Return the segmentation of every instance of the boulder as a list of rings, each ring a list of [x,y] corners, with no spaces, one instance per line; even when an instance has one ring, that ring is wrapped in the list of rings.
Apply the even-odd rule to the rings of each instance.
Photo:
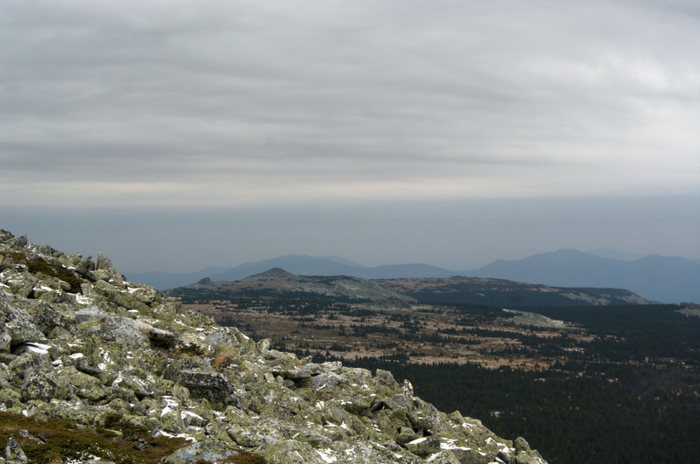
[[[86,428],[103,427],[116,416],[137,427],[146,427],[153,436],[186,438],[185,442],[165,460],[170,463],[211,462],[249,458],[248,452],[263,456],[268,462],[291,463],[488,463],[492,462],[538,464],[545,461],[523,439],[517,438],[514,444],[498,437],[477,421],[455,412],[448,416],[414,395],[410,382],[397,383],[390,371],[347,368],[339,362],[315,363],[271,348],[269,340],[256,342],[234,327],[220,328],[208,316],[183,310],[179,300],[165,297],[155,289],[126,281],[104,254],[98,254],[97,263],[78,255],[66,255],[48,246],[35,246],[0,229],[0,397],[0,409],[38,419],[63,418]],[[26,259],[45,261],[48,270],[70,270],[80,276],[80,292],[58,277],[29,270]],[[6,462],[28,462],[16,440],[5,444]],[[109,463],[109,455],[93,457]]]
[[[6,445],[5,450],[5,460],[7,464],[24,464],[28,462],[27,456],[22,449],[19,443],[13,438],[9,438]]]

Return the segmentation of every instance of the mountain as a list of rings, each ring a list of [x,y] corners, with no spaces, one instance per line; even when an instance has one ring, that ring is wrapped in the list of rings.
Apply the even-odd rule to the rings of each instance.
[[[343,275],[354,276],[362,267],[349,264],[337,261],[329,257],[314,257],[302,255],[288,255],[271,259],[245,263],[239,266],[208,276],[215,281],[230,281],[241,280],[249,276],[261,273],[273,268],[279,268],[284,269],[293,274],[300,275],[328,276],[331,275]]]
[[[131,278],[163,290],[179,287],[197,282],[206,276],[215,281],[234,281],[241,280],[252,275],[261,273],[273,268],[280,268],[296,275],[331,276],[337,276],[341,275],[366,279],[373,279],[429,277],[448,277],[458,273],[438,267],[420,263],[414,264],[386,265],[373,267],[364,266],[338,257],[314,257],[303,255],[288,255],[271,259],[254,262],[248,262],[233,268],[209,268],[196,272],[177,274],[161,272],[155,272],[139,274],[131,274]]]
[[[502,279],[454,276],[449,278],[431,278],[376,280],[375,282],[386,288],[411,297],[422,303],[437,304],[475,304],[505,308],[522,307],[561,307],[584,306],[629,305],[646,305],[650,302],[627,290],[611,288],[584,288],[558,287],[518,282]]]
[[[572,249],[563,249],[555,252],[544,253],[513,261],[499,260],[469,273],[472,275],[565,287],[606,287],[625,288],[649,300],[667,303],[692,302],[700,302],[700,265],[682,258],[653,255],[630,261],[606,258]]]
[[[344,276],[297,276],[279,268],[274,268],[265,272],[248,277],[240,281],[214,281],[208,278],[202,279],[197,283],[165,291],[167,294],[189,300],[212,299],[230,300],[232,298],[243,298],[259,299],[269,297],[277,299],[303,299],[312,300],[321,299],[343,301],[366,302],[394,306],[415,303],[414,299],[383,287],[375,283],[361,278]]]
[[[605,248],[601,247],[597,247],[587,251],[589,253],[599,257],[619,260],[624,261],[631,261],[643,258],[645,256],[643,255],[625,252],[613,249]]]
[[[144,273],[134,273],[129,275],[130,279],[156,288],[161,290],[189,284],[198,281],[203,278],[226,271],[226,268],[216,267],[210,267],[198,271],[183,273],[173,273],[157,271]]]
[[[460,275],[487,277],[527,283],[567,287],[625,288],[648,300],[667,303],[700,302],[700,263],[677,257],[664,257],[656,255],[638,258],[633,255],[605,249],[595,249],[588,253],[572,249],[563,249],[558,251],[539,254],[519,260],[499,260],[476,270],[457,272],[422,263],[375,266],[364,266],[338,257],[314,257],[302,255],[289,255],[261,261],[246,263],[233,268],[208,268],[195,272],[178,274],[161,272],[133,274],[129,277],[162,290],[185,286],[207,277],[214,281],[237,281],[273,268],[282,268],[295,275],[332,276],[344,276],[373,279],[445,278]]]
[[[448,415],[415,395],[410,381],[397,382],[389,371],[345,367],[338,361],[319,363],[271,348],[269,340],[254,341],[234,327],[222,327],[201,313],[184,310],[179,299],[169,298],[153,288],[126,280],[100,252],[95,262],[78,254],[67,255],[46,245],[36,245],[0,229],[0,403],[0,439],[6,463],[46,462],[167,463],[339,463],[474,463],[541,464],[546,461],[521,438],[511,441],[498,437],[480,422],[456,411]],[[291,278],[280,271],[252,280]]]
[[[450,277],[456,272],[421,263],[411,264],[387,265],[372,267],[364,266],[334,257],[314,257],[302,255],[289,255],[268,260],[251,263],[247,263],[226,271],[211,275],[211,279],[217,281],[225,281],[240,280],[253,274],[260,273],[272,268],[282,268],[295,275],[316,276],[337,276],[342,275],[366,279],[383,278],[436,277]]]
[[[215,281],[205,278],[196,283],[164,291],[168,295],[182,298],[184,302],[212,301],[308,300],[330,300],[342,302],[370,302],[380,306],[405,307],[417,303],[442,304],[475,304],[500,307],[517,307],[540,306],[544,307],[649,304],[646,300],[627,290],[606,288],[566,288],[524,283],[501,279],[475,278],[456,276],[445,278],[408,278],[367,280],[348,276],[297,276],[278,267],[249,277],[239,281]]]
[[[442,268],[422,263],[417,263],[413,264],[385,265],[367,268],[353,275],[367,279],[384,279],[407,278],[445,278],[453,276],[457,274],[456,272]]]

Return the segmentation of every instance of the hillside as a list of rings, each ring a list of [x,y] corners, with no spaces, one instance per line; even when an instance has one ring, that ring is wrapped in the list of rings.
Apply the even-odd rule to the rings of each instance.
[[[252,298],[268,297],[294,299],[330,299],[342,301],[369,302],[388,305],[405,305],[416,301],[412,298],[398,293],[366,280],[354,277],[340,276],[297,276],[277,267],[262,273],[251,276],[240,281],[213,281],[209,279],[202,279],[198,283],[170,290],[168,294],[189,299],[212,299],[217,296],[224,299],[247,297]]]
[[[275,268],[239,281],[215,281],[205,278],[194,284],[167,290],[168,295],[180,297],[186,302],[220,300],[234,300],[238,301],[263,299],[282,300],[331,300],[337,302],[372,303],[378,305],[401,307],[417,303],[448,304],[474,304],[505,307],[552,306],[579,306],[629,304],[649,304],[646,300],[627,290],[602,288],[563,288],[523,283],[500,279],[486,279],[455,276],[448,278],[416,278],[367,280],[355,277],[341,276],[298,276],[279,268]]]
[[[256,342],[233,327],[223,328],[204,315],[183,309],[179,300],[167,297],[152,288],[126,280],[101,253],[95,262],[78,254],[67,255],[47,246],[38,246],[0,230],[0,315],[4,322],[0,334],[0,433],[8,462],[189,462],[354,463],[358,462],[459,463],[544,463],[522,437],[512,441],[501,439],[475,420],[455,412],[447,415],[414,395],[410,382],[397,383],[389,371],[345,367],[339,362],[318,363],[270,348],[269,339]]]
[[[621,304],[649,304],[646,300],[628,290],[608,288],[579,288],[557,287],[525,283],[502,279],[475,278],[455,276],[445,279],[432,278],[375,280],[377,284],[425,303],[456,304],[477,304],[501,307],[555,306],[603,306]]]
[[[648,256],[641,258],[608,250],[595,250],[591,254],[571,249],[564,249],[555,252],[543,253],[519,260],[499,260],[476,270],[453,271],[422,263],[378,266],[371,267],[334,257],[318,257],[291,255],[261,261],[246,263],[233,268],[209,268],[194,272],[180,274],[160,272],[131,275],[137,280],[162,290],[188,285],[207,277],[214,281],[237,281],[273,268],[281,268],[295,275],[336,276],[341,275],[369,279],[398,279],[447,278],[455,276],[474,276],[558,287],[597,289],[619,288],[628,290],[647,300],[667,303],[700,302],[700,263],[676,257]]]
[[[188,285],[207,277],[214,281],[233,281],[242,280],[252,275],[262,273],[273,268],[281,268],[295,275],[334,276],[340,275],[369,279],[432,277],[448,277],[456,274],[456,272],[423,263],[374,266],[376,267],[365,266],[335,257],[314,257],[302,255],[288,255],[271,259],[245,263],[229,269],[215,268],[209,268],[194,272],[186,273],[176,273],[156,272],[132,274],[134,278],[162,290]]]
[[[555,252],[539,254],[519,260],[508,261],[500,260],[479,269],[470,272],[470,275],[565,287],[605,287],[624,288],[636,293],[648,300],[670,303],[689,302],[700,302],[700,264],[681,258],[674,257],[650,256],[630,261],[605,258],[571,249],[564,249]]]

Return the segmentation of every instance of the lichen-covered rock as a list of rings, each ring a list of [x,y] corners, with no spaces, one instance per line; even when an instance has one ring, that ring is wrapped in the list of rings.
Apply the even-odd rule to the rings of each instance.
[[[441,443],[439,438],[435,436],[430,436],[428,437],[424,437],[418,438],[410,442],[406,443],[406,448],[415,454],[422,457],[426,457],[435,453],[439,452],[441,447]]]
[[[0,229],[0,385],[0,409],[40,419],[61,418],[89,427],[102,427],[116,415],[131,424],[148,427],[154,435],[188,438],[189,443],[167,459],[171,463],[224,460],[246,451],[256,453],[275,463],[473,463],[538,464],[545,461],[519,437],[514,443],[497,437],[477,420],[454,413],[447,415],[414,395],[410,382],[397,383],[390,371],[347,368],[339,362],[316,363],[271,348],[268,340],[255,342],[234,327],[220,328],[208,316],[183,310],[178,299],[167,298],[155,289],[127,281],[100,252],[96,263],[79,255],[66,255],[48,246],[37,246]],[[5,449],[8,462],[25,462],[15,444],[8,442]]]
[[[23,464],[28,462],[27,456],[26,456],[19,443],[13,438],[9,438],[6,445],[5,450],[5,457],[6,463],[11,464]]]
[[[184,464],[193,462],[206,461],[212,462],[221,461],[233,456],[237,456],[241,453],[228,444],[207,439],[201,442],[194,443],[177,451],[166,460],[170,464]]]
[[[0,291],[0,322],[3,324],[0,327],[0,351],[9,352],[13,346],[16,346],[26,342],[43,342],[47,340],[35,323],[29,311],[25,308],[10,304],[10,300],[4,291]]]

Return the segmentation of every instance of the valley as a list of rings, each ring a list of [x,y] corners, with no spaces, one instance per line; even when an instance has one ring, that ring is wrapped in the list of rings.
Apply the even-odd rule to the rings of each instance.
[[[283,302],[236,302],[216,300],[203,303],[183,305],[211,316],[221,324],[236,326],[258,338],[270,338],[274,345],[284,350],[319,356],[330,356],[349,361],[362,357],[400,360],[421,364],[444,363],[474,363],[490,368],[504,366],[528,370],[549,366],[567,354],[567,350],[583,350],[577,345],[591,340],[586,330],[555,320],[525,312],[467,305],[436,305],[422,304],[409,307],[386,308],[379,306],[330,302],[287,301]],[[564,346],[558,354],[549,349],[554,339],[561,339]]]
[[[342,361],[344,365],[389,370],[413,383],[415,391],[444,410],[459,410],[482,419],[485,425],[504,435],[526,435],[550,463],[625,462],[697,462],[700,452],[685,446],[700,425],[700,306],[693,304],[652,304],[629,292],[615,289],[565,289],[490,279],[447,279],[399,279],[370,282],[410,299],[368,299],[346,294],[340,297],[306,291],[283,291],[269,280],[264,288],[246,283],[228,283],[236,292],[223,293],[224,284],[191,286],[178,289],[173,293],[182,298],[185,307],[211,316],[223,325],[235,326],[254,338],[270,338],[273,347],[322,361]],[[476,297],[491,304],[476,304]],[[471,302],[455,303],[462,298]]]

